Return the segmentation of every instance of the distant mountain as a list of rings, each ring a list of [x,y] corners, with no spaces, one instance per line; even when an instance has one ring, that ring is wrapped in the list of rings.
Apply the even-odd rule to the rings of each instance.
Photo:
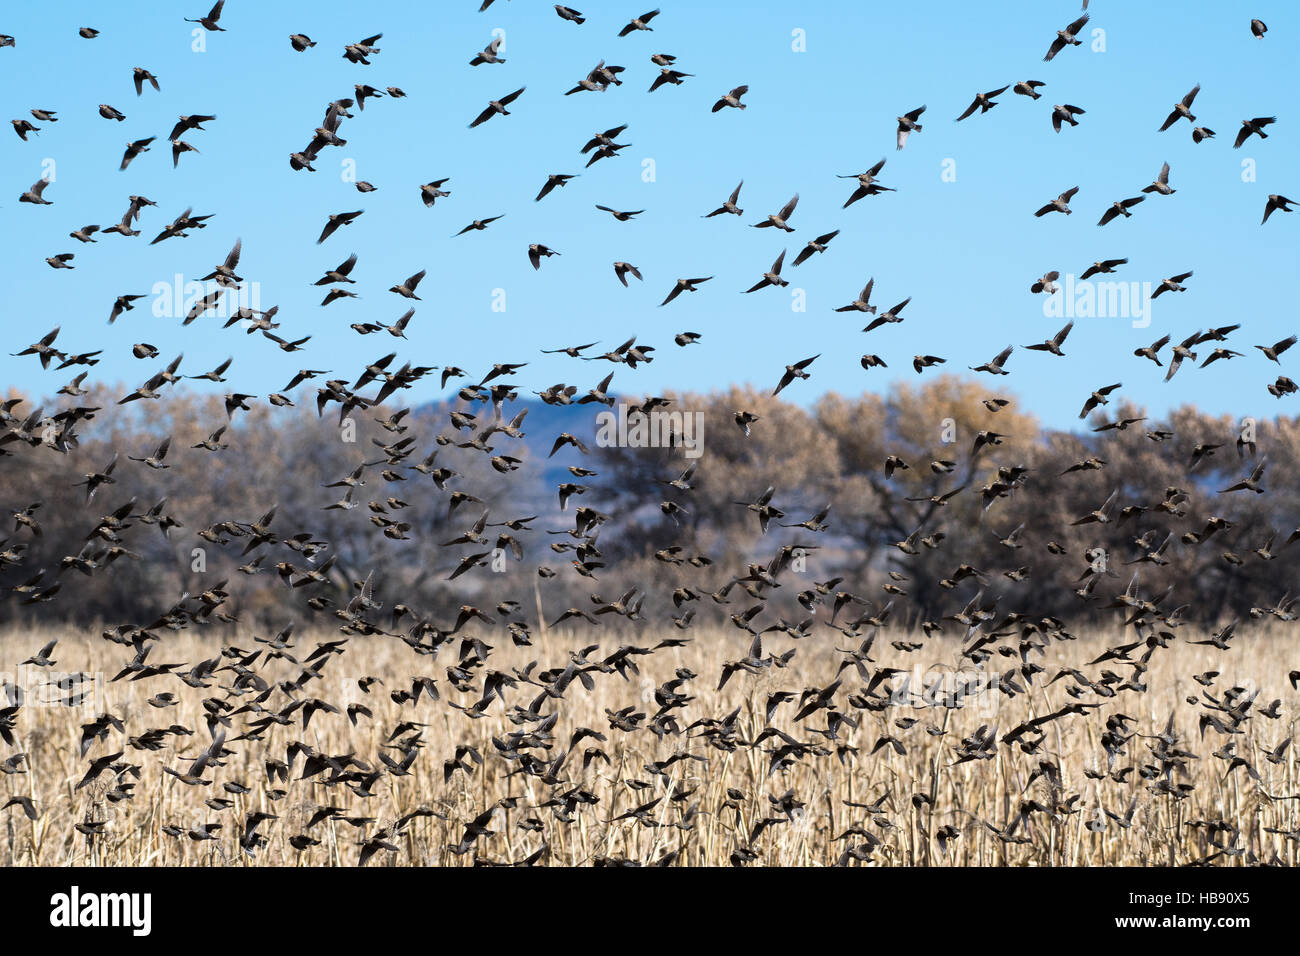
[[[522,442],[528,452],[528,457],[541,468],[548,494],[553,494],[555,486],[561,482],[576,480],[567,468],[572,465],[590,465],[590,460],[570,445],[565,446],[548,458],[557,436],[566,431],[594,450],[598,415],[606,406],[594,403],[584,405],[574,404],[562,406],[548,404],[535,398],[525,398],[521,395],[519,399],[505,404],[502,411],[503,418],[510,420],[526,409],[528,413],[521,427],[524,434]],[[416,409],[416,414],[445,418],[450,408],[464,408],[466,403],[444,401],[427,404]],[[482,404],[470,408],[482,417]]]

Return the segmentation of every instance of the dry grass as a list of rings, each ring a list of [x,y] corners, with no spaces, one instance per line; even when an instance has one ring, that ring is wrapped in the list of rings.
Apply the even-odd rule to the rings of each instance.
[[[1061,666],[1082,667],[1094,680],[1107,668],[1128,676],[1124,664],[1084,665],[1120,636],[1096,634],[1052,645],[1033,659],[1046,669],[1028,693],[971,698],[962,709],[896,707],[880,712],[853,709],[846,701],[864,685],[851,667],[835,701],[859,727],[842,726],[838,740],[825,740],[826,711],[794,724],[795,703],[781,706],[772,724],[800,740],[826,747],[768,775],[775,738],[747,746],[765,727],[764,706],[769,693],[824,686],[834,679],[847,639],[829,632],[801,642],[789,666],[735,674],[720,694],[715,689],[723,662],[744,656],[747,642],[741,632],[691,632],[692,644],[638,659],[641,675],[596,674],[593,692],[573,682],[563,700],[547,702],[559,715],[550,756],[565,750],[574,727],[591,727],[610,739],[579,742],[552,785],[500,757],[491,737],[532,728],[511,723],[500,700],[478,721],[449,706],[478,698],[453,690],[444,671],[455,659],[459,637],[434,660],[387,638],[354,639],[299,696],[324,698],[339,707],[362,700],[375,714],[354,728],[343,713],[317,712],[304,731],[300,714],[256,740],[236,740],[251,715],[235,716],[212,786],[189,786],[162,771],[164,765],[182,769],[209,742],[201,700],[228,697],[229,671],[209,690],[192,689],[172,676],[104,684],[96,707],[75,709],[31,703],[18,713],[16,747],[27,754],[27,773],[0,777],[0,802],[27,793],[41,812],[33,823],[16,807],[4,812],[3,863],[11,865],[354,865],[363,839],[419,806],[440,814],[413,819],[369,865],[467,865],[475,860],[518,863],[546,844],[551,865],[585,864],[608,859],[724,866],[738,847],[749,847],[762,865],[828,865],[869,838],[842,833],[857,825],[878,839],[869,863],[881,865],[1182,865],[1218,853],[1216,863],[1296,862],[1296,840],[1273,832],[1299,829],[1296,748],[1274,765],[1262,756],[1293,732],[1295,695],[1285,675],[1297,665],[1288,635],[1279,629],[1240,636],[1230,652],[1188,645],[1186,629],[1169,649],[1157,652],[1144,678],[1149,690],[1102,701],[1096,713],[1052,721],[1037,753],[999,744],[995,758],[954,765],[956,744],[985,723],[1004,733],[1021,721],[1071,703],[1069,678],[1044,686]],[[319,775],[303,781],[300,755],[285,794],[273,800],[264,762],[298,739],[331,756],[349,754],[382,771],[377,756],[400,721],[422,722],[422,749],[408,776],[383,775],[367,799]],[[1153,763],[1149,738],[1133,737],[1114,766],[1136,768],[1123,779],[1089,779],[1084,769],[1107,769],[1099,737],[1113,713],[1128,713],[1140,734],[1156,734],[1172,713],[1180,747],[1197,755],[1174,781],[1194,785],[1183,800],[1152,793],[1140,769]],[[739,709],[738,746],[731,752],[711,746],[698,729],[679,735],[613,731],[604,713],[630,705],[654,715],[654,690],[681,667],[700,675],[681,687],[694,699],[675,715],[680,727]],[[1259,708],[1281,697],[1280,719],[1253,714],[1233,741],[1262,777],[1258,783],[1213,754],[1230,738],[1197,729],[1205,705],[1186,702],[1203,691],[1190,676],[1208,670],[1222,671],[1210,694],[1236,685],[1259,688]],[[131,653],[90,634],[14,631],[4,635],[5,659],[17,662],[57,635],[56,671],[115,672]],[[507,673],[537,658],[539,671],[568,663],[568,649],[602,640],[598,660],[618,642],[597,630],[576,638],[550,634],[530,648],[515,648],[498,632],[487,667]],[[957,641],[937,636],[912,655],[889,646],[901,633],[882,630],[872,653],[878,667],[953,669],[960,661]],[[75,791],[91,757],[120,751],[141,770],[131,800],[108,801],[113,773]],[[168,635],[152,652],[150,662],[194,662],[218,653],[220,640]],[[299,853],[288,844],[316,808],[328,804],[376,821],[359,827],[329,819],[309,832],[322,843]],[[519,799],[468,854],[452,854],[468,821],[508,794]],[[418,673],[436,677],[442,699],[398,706],[388,696]],[[79,756],[80,725],[106,709],[127,724]],[[176,723],[195,731],[155,752],[132,749],[124,738]],[[254,856],[240,851],[238,836],[247,811],[276,814],[260,831],[270,839]],[[476,746],[486,763],[443,782],[443,763],[459,743]],[[1057,812],[1035,812],[1006,842],[980,821],[1004,827],[1029,799]],[[223,823],[215,842],[168,836],[164,825],[188,828],[206,822]],[[1122,817],[1135,796],[1138,803],[1129,829],[1107,818],[1104,832],[1090,831],[1103,807]],[[258,668],[267,680],[292,680],[301,668],[278,659]],[[598,801],[567,810],[546,802],[579,787]],[[679,796],[655,805],[645,823],[613,818],[658,796]],[[521,685],[506,691],[506,705],[528,707],[538,688]],[[1032,776],[1044,760],[1060,762],[1061,788]],[[927,835],[947,825],[961,831],[945,852]],[[705,759],[680,759],[655,776],[645,766],[681,751]],[[102,835],[90,841],[73,827],[87,820],[107,820]],[[160,711],[145,701],[162,690],[177,694],[180,704]],[[894,733],[907,750],[869,752],[884,733]],[[595,745],[611,758],[583,768],[583,750]],[[356,691],[357,676],[384,679],[368,696]],[[769,654],[796,646],[783,635],[768,635]],[[772,802],[791,792],[800,806],[790,815]],[[300,635],[293,653],[303,659],[317,641]],[[233,807],[215,811],[203,803],[214,796],[234,799]],[[1006,671],[1019,660],[994,655],[988,669]],[[846,805],[871,803],[891,795],[880,814]],[[1240,834],[1195,825],[1196,821],[1225,821]],[[220,786],[232,780],[251,789],[231,798]],[[277,689],[265,706],[278,711],[289,699]],[[780,818],[752,840],[749,834],[766,817]],[[226,643],[260,648],[247,634]],[[918,719],[908,730],[893,724],[898,718]],[[858,748],[840,761],[837,745]],[[728,788],[743,795],[728,807]]]

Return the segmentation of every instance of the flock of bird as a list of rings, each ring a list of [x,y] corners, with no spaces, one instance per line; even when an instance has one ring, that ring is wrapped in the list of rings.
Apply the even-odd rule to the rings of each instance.
[[[651,732],[675,748],[634,789],[649,792],[619,819],[652,826],[674,766],[745,748],[764,752],[770,778],[799,762],[871,760],[882,747],[902,752],[901,734],[917,720],[890,710],[961,705],[932,688],[901,689],[894,668],[873,667],[872,647],[906,597],[906,575],[894,571],[882,602],[839,588],[840,578],[796,586],[799,617],[789,620],[771,602],[803,544],[786,544],[744,568],[722,571],[709,556],[674,544],[653,556],[681,580],[670,596],[632,591],[537,620],[514,598],[495,599],[489,565],[497,551],[522,559],[536,515],[495,516],[438,456],[447,445],[484,456],[498,474],[516,471],[522,459],[501,445],[522,438],[526,411],[513,413],[524,362],[499,362],[477,371],[419,364],[392,351],[334,378],[323,368],[300,368],[278,391],[225,393],[226,420],[185,454],[218,454],[238,438],[237,416],[259,402],[292,407],[292,390],[314,381],[320,415],[337,405],[340,418],[374,411],[427,377],[462,382],[459,406],[430,450],[404,420],[409,408],[376,419],[393,437],[346,476],[321,476],[337,510],[360,512],[396,541],[415,533],[397,496],[362,500],[378,486],[422,480],[420,495],[445,495],[449,513],[468,513],[465,532],[448,542],[447,579],[475,576],[481,606],[466,602],[448,619],[394,600],[380,580],[340,582],[328,542],[307,529],[280,526],[275,506],[245,515],[174,515],[165,498],[155,503],[112,498],[120,467],[166,472],[177,451],[169,436],[152,449],[129,449],[70,481],[86,488],[85,547],[49,569],[26,562],[27,541],[41,534],[41,502],[8,502],[14,528],[0,542],[6,596],[21,606],[56,604],[74,591],[71,575],[113,575],[116,561],[135,558],[131,540],[151,526],[166,536],[189,535],[239,554],[241,576],[273,568],[285,585],[287,623],[277,634],[224,645],[208,659],[183,663],[168,656],[168,636],[214,624],[238,625],[236,587],[226,580],[182,597],[151,621],[111,622],[101,637],[124,655],[113,681],[147,682],[160,713],[190,690],[202,694],[207,728],[128,726],[109,709],[82,727],[81,756],[87,767],[72,792],[106,784],[109,801],[130,800],[145,757],[163,758],[171,746],[190,753],[161,768],[182,787],[216,787],[207,805],[219,814],[255,788],[278,800],[293,788],[345,789],[363,803],[386,775],[406,775],[426,754],[427,709],[446,706],[467,722],[502,713],[518,729],[492,738],[493,753],[462,745],[444,756],[445,780],[459,773],[526,774],[552,795],[546,805],[559,825],[572,823],[593,801],[583,777],[623,737]],[[1123,695],[1141,694],[1152,656],[1175,653],[1189,612],[1141,590],[1136,580],[1111,601],[1134,636],[1086,664],[1054,674],[1072,701],[998,735],[997,725],[947,745],[956,764],[1014,751],[1037,761],[1049,795],[988,828],[1006,843],[1028,842],[1032,819],[1079,812],[1046,741],[1053,721],[1093,721],[1102,747],[1097,778],[1128,794],[1132,769],[1153,794],[1185,798],[1181,774],[1193,756],[1171,728],[1147,742],[1136,739],[1135,720],[1111,706]],[[978,588],[959,607],[892,642],[913,651],[950,634],[960,638],[963,663],[993,675],[998,691],[1011,697],[1042,678],[1035,657],[1071,636],[1065,622],[1001,605],[986,589],[986,574],[953,557],[958,568],[943,586]],[[321,752],[292,732],[312,720],[366,721],[372,709],[314,697],[313,686],[337,657],[364,664],[368,639],[401,641],[417,664],[408,687],[390,688],[393,701],[413,715],[392,729],[376,759]],[[54,412],[13,399],[0,403],[0,475],[13,455],[66,455],[100,411],[77,402],[100,355],[56,326],[14,354],[78,375],[57,391],[72,402]],[[713,676],[681,669],[654,690],[654,708],[607,710],[608,727],[558,730],[566,702],[602,681],[624,679],[689,642],[697,606],[720,605],[746,648]],[[716,679],[718,689],[786,667],[800,642],[833,630],[853,644],[824,685],[769,696],[763,731],[745,739],[738,711],[690,715],[690,682]],[[498,671],[487,638],[495,634],[527,648],[549,627],[595,631],[614,621],[623,636],[670,624],[669,636],[646,643],[592,644],[556,663]],[[1249,720],[1279,716],[1236,687],[1214,692],[1207,677],[1200,725],[1224,736],[1227,770],[1259,779],[1254,755],[1231,747]],[[401,88],[364,83],[327,105],[323,119],[287,161],[295,173],[310,173],[326,151],[344,146],[343,127],[372,100],[405,98]],[[596,581],[604,563],[598,535],[621,517],[576,504],[571,527],[548,550],[569,560],[566,567],[538,567],[539,586],[562,573]],[[399,851],[399,838],[415,818],[445,813],[431,804],[383,825],[330,801],[289,842],[301,852],[318,843],[314,829],[328,819],[359,819],[359,862]],[[1189,515],[1189,493],[1174,487],[1161,503],[1125,502],[1118,490],[1073,524],[1105,524],[1151,510],[1188,518],[1182,544],[1197,548],[1225,526],[1225,518]],[[1135,353],[1174,374],[1186,363],[1212,364],[1244,355],[1224,345],[1238,324],[1190,334],[1174,345],[1168,333]],[[238,363],[231,358],[200,374],[182,374],[178,355],[119,402],[161,401],[185,378],[220,384]],[[189,326],[242,287],[240,241],[203,278],[216,286],[180,319]],[[815,535],[832,528],[831,506],[787,524],[772,487],[742,502],[765,535],[773,522]],[[260,334],[286,353],[308,351],[311,337],[280,331],[278,308],[237,310],[225,324]],[[593,341],[547,351],[634,369],[655,360],[655,347],[633,337],[601,355]],[[133,194],[118,224],[72,225],[71,239],[88,246],[106,233],[138,238],[155,202]],[[21,775],[24,703],[20,689],[8,684],[0,735],[11,750],[3,772]],[[903,320],[911,295],[881,312],[871,279],[839,312],[863,315],[866,333]],[[589,390],[562,381],[535,393],[548,405],[615,405],[611,373]],[[1167,162],[1149,186],[1104,208],[1101,227],[1175,193]],[[1008,92],[1037,102],[1048,82],[1032,78],[978,93],[956,120],[978,120]],[[1002,461],[981,491],[984,511],[1010,499],[1032,476],[1024,466]],[[198,150],[189,140],[218,122],[216,115],[182,115],[167,137],[174,166]],[[770,799],[774,815],[735,842],[732,861],[752,862],[763,831],[802,804],[792,792]],[[563,95],[598,94],[629,81],[631,70],[601,61]],[[503,122],[531,104],[520,84],[468,120],[471,128]],[[353,296],[355,252],[322,274],[323,306]],[[695,465],[661,478],[668,493],[658,510],[673,520],[689,504]],[[850,179],[844,208],[886,192],[883,159]],[[667,53],[654,53],[649,91],[700,81]],[[1267,458],[1238,442],[1247,473],[1221,494],[1263,493]],[[151,243],[179,240],[208,227],[212,215],[186,210],[157,229]],[[255,855],[278,816],[258,810],[236,828],[240,849]],[[456,854],[478,853],[504,800],[467,821]],[[1187,120],[1197,144],[1216,136],[1193,115],[1198,85],[1172,107],[1161,131]],[[1081,45],[1090,16],[1086,11],[1047,40],[1047,62]],[[595,134],[583,148],[589,166],[619,156],[624,124]],[[799,194],[747,225],[792,235],[800,205]],[[383,63],[380,32],[345,46],[340,55],[360,69]],[[773,367],[774,395],[810,377],[818,354]],[[11,123],[24,142],[50,124],[79,121],[42,107]],[[861,755],[848,738],[870,713],[894,725]],[[848,832],[843,862],[868,860],[882,838],[860,827]],[[223,774],[236,752],[257,747],[265,770],[262,780]],[[558,488],[558,514],[597,477],[594,458]],[[926,133],[923,104],[897,116],[896,149]],[[940,529],[923,527],[896,545],[904,557],[943,547]],[[621,39],[667,27],[672,17],[651,9],[615,30]],[[1142,563],[1162,567],[1176,535],[1139,537]],[[355,323],[356,333],[404,338],[415,307],[395,321]],[[789,267],[833,252],[838,229],[806,241]],[[746,292],[788,285],[784,250]],[[316,242],[322,245],[365,213],[359,208],[329,215]],[[21,203],[47,208],[59,190],[41,178],[18,196]],[[1049,114],[1055,132],[1083,123],[1086,109],[1059,103]],[[1267,136],[1275,116],[1243,119],[1234,146]],[[189,828],[164,820],[163,832],[198,841],[215,839],[219,824]],[[1034,216],[1071,215],[1077,184],[1037,209]],[[1049,339],[1022,348],[1064,358],[1071,322]],[[714,277],[679,277],[666,289],[665,308]],[[1005,377],[1016,350],[1010,345],[972,371]],[[123,171],[153,149],[155,135],[130,140],[119,163]],[[131,77],[137,97],[163,92],[159,77],[138,66]],[[446,177],[419,186],[420,201],[430,207],[452,195]],[[744,217],[741,182],[719,206],[700,215]],[[109,324],[137,308],[145,294],[125,291],[110,304]],[[976,436],[971,458],[995,453],[1005,436],[990,428]],[[1093,601],[1108,575],[1085,566],[1078,594]],[[718,96],[710,109],[745,111],[743,83]],[[552,173],[541,183],[537,203],[565,189],[576,174]],[[1255,616],[1294,622],[1297,600],[1286,597]],[[1119,383],[1099,387],[1083,403],[1081,419],[1107,404]],[[471,68],[506,63],[496,39],[469,60]],[[423,269],[388,290],[418,304]],[[1160,281],[1156,296],[1187,292],[1191,269]],[[289,36],[287,55],[314,56],[317,42],[305,33]],[[734,423],[747,437],[766,424],[753,410],[740,408]],[[1277,366],[1297,338],[1254,346]],[[556,4],[555,14],[578,29],[596,29],[580,11]],[[534,270],[560,252],[536,241],[526,251]],[[328,626],[340,635],[307,647],[294,634]],[[1292,199],[1269,195],[1262,220],[1293,211]],[[41,669],[58,664],[52,642],[22,663]],[[222,0],[194,24],[224,33]],[[1011,555],[1030,543],[1023,524],[1001,540]],[[1127,258],[1094,261],[1083,277],[1120,271]],[[1054,294],[1061,273],[1053,270],[1031,284],[1034,294]],[[564,432],[553,446],[590,454],[582,436]],[[6,803],[35,819],[43,809],[17,792]],[[635,263],[611,265],[622,286],[643,275]],[[1226,653],[1236,625],[1227,624],[1207,642]],[[45,260],[55,270],[76,268],[72,252],[56,252]],[[88,819],[76,828],[91,841],[104,832],[105,820]],[[929,353],[911,359],[917,374],[948,361]],[[471,220],[456,236],[491,228],[499,214]],[[442,686],[428,672],[440,652],[450,657]],[[595,205],[622,224],[645,212]],[[1280,398],[1298,387],[1281,374],[1267,389]],[[865,807],[865,819],[889,822],[884,800]],[[701,333],[673,332],[678,348],[701,344]],[[158,349],[142,341],[131,348],[141,360],[158,359]],[[960,834],[947,825],[929,834],[942,847]],[[883,465],[887,477],[910,465],[893,454]],[[126,114],[102,103],[98,115],[122,124]],[[649,413],[672,402],[652,395],[639,406]],[[944,506],[965,486],[924,499]],[[928,462],[935,475],[954,471],[953,461]],[[84,693],[75,674],[67,690],[70,703]],[[1096,826],[1133,819],[1108,810]],[[880,355],[865,354],[863,368],[886,367]],[[683,823],[689,829],[690,805],[676,792]],[[1123,430],[1141,421],[1127,418],[1097,430]],[[1249,32],[1263,41],[1268,27],[1254,19]],[[100,31],[87,25],[76,33],[94,43]],[[1104,461],[1089,458],[1078,470],[1102,470]],[[736,805],[763,794],[728,793]],[[796,643],[782,652],[769,646],[780,637]],[[1281,761],[1286,743],[1263,756]],[[1218,855],[1241,854],[1230,841]],[[0,34],[0,48],[22,41]],[[999,657],[1015,665],[995,673]]]

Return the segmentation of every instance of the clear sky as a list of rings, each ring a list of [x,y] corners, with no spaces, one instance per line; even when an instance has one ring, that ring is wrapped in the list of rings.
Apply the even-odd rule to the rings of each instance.
[[[0,50],[5,120],[45,108],[59,113],[25,144],[8,129],[1,134],[0,257],[8,354],[59,323],[67,350],[107,350],[93,377],[136,385],[181,350],[191,375],[235,355],[227,388],[265,396],[303,366],[349,375],[394,347],[415,364],[460,366],[479,376],[493,361],[532,362],[519,383],[538,390],[560,380],[590,388],[608,369],[537,351],[599,339],[608,349],[634,334],[659,348],[652,366],[618,370],[613,387],[638,393],[776,383],[784,364],[822,352],[811,377],[783,394],[804,403],[831,389],[852,395],[908,377],[913,353],[942,354],[950,371],[986,361],[1004,346],[1045,340],[1060,326],[1028,288],[1044,272],[1078,273],[1096,259],[1129,257],[1117,279],[1152,282],[1194,269],[1187,293],[1160,298],[1150,329],[1121,318],[1080,318],[1061,359],[1017,349],[1003,385],[1050,425],[1070,426],[1086,393],[1112,381],[1155,414],[1187,401],[1211,411],[1269,415],[1295,407],[1263,391],[1278,373],[1300,371],[1300,349],[1274,367],[1253,348],[1297,331],[1294,295],[1300,215],[1279,214],[1259,225],[1269,192],[1300,197],[1297,48],[1300,8],[1283,0],[1240,3],[1093,0],[1088,30],[1103,28],[1105,52],[1095,52],[1092,32],[1049,64],[1041,60],[1054,33],[1079,15],[1078,2],[665,2],[652,31],[616,36],[640,5],[575,1],[587,23],[566,23],[542,0],[498,0],[483,14],[476,1],[271,3],[230,0],[204,52],[193,52],[190,18],[206,14],[206,1],[6,4],[0,26],[18,45]],[[208,316],[188,326],[152,315],[149,302],[107,327],[114,297],[208,274],[242,236],[240,275],[259,284],[261,306],[279,305],[282,337],[314,336],[293,356]],[[1227,344],[1245,357],[1181,372],[1172,382],[1131,351],[1158,338],[1236,322],[1244,326]],[[287,155],[305,147],[331,99],[352,95],[353,83],[402,87],[406,100],[374,99],[339,131],[348,145],[322,151],[315,173],[291,171]],[[806,293],[806,312],[792,312],[791,288],[744,294],[782,250],[841,228],[829,252],[783,274]],[[351,322],[396,320],[408,303],[384,290],[422,268],[429,270],[406,341],[353,333]],[[881,310],[912,295],[904,322],[863,335],[862,315],[835,313],[874,275]],[[87,246],[67,237],[75,227],[117,222],[132,193],[153,199],[134,240],[111,235]],[[73,375],[0,355],[0,384],[48,395]],[[1110,202],[1138,194],[1168,160],[1176,196],[1150,196],[1131,219],[1096,226]],[[355,251],[358,298],[322,308],[314,280]],[[992,112],[954,123],[976,93],[1030,78],[1047,82],[1038,102],[1007,92]],[[1186,120],[1157,133],[1172,104],[1200,82],[1194,112],[1219,138],[1194,146]],[[586,170],[579,149],[594,132],[626,123],[623,154]],[[881,181],[897,190],[841,210],[854,174],[887,157]],[[219,117],[184,139],[198,148],[173,169],[166,137],[178,114]],[[626,67],[619,88],[563,96],[600,60]],[[215,217],[187,239],[147,244],[185,206]],[[49,158],[57,164],[48,207],[17,203]],[[1268,140],[1231,148],[1243,118],[1278,115]],[[793,234],[749,227],[800,193]],[[661,51],[694,77],[647,95]],[[924,129],[895,151],[895,116],[925,103]],[[524,86],[509,115],[466,128],[487,101]],[[342,46],[383,31],[372,66],[347,63]],[[318,247],[315,242],[328,213],[360,209],[366,214]],[[505,32],[505,65],[467,65],[498,28]],[[1033,218],[1036,208],[1076,184],[1075,215]],[[1079,127],[1054,134],[1049,115],[1057,102],[1085,108]],[[743,179],[743,216],[702,219]],[[711,276],[699,292],[658,307],[678,276]],[[126,140],[160,137],[125,173],[117,170]],[[539,204],[532,200],[549,172],[583,173]],[[624,290],[610,268],[615,259],[637,264],[646,280]],[[743,83],[748,110],[709,111],[714,100]],[[425,209],[417,187],[445,176],[450,196]],[[362,197],[342,176],[344,159],[380,190]],[[155,72],[163,89],[134,95],[132,67]],[[525,254],[531,241],[560,251],[535,273]],[[450,237],[473,219],[503,214],[487,232]],[[129,346],[143,340],[162,350],[157,361],[134,360]],[[627,224],[593,208],[596,203],[645,213]],[[51,271],[43,258],[73,251],[75,271]],[[404,396],[411,402],[439,397],[434,378]],[[673,332],[700,331],[703,344],[679,350]],[[287,39],[300,31],[320,45],[296,54]],[[881,354],[890,368],[862,371],[863,352]],[[127,114],[120,124],[97,115],[100,102]],[[1264,41],[1250,35],[1251,15],[1269,23]],[[496,289],[505,289],[505,312],[492,311]],[[99,39],[80,39],[79,26],[98,27]]]

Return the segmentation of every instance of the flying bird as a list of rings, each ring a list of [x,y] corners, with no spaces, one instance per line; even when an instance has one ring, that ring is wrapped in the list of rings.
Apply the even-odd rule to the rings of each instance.
[[[789,226],[787,221],[792,215],[799,202],[800,195],[796,193],[777,213],[768,215],[764,221],[752,225],[757,228],[775,227],[787,232],[794,232],[793,228]]]
[[[1096,261],[1083,272],[1080,277],[1081,280],[1086,280],[1097,274],[1110,274],[1115,272],[1118,266],[1128,263],[1128,258],[1119,258],[1117,259],[1112,259]]]
[[[1266,358],[1275,363],[1280,364],[1279,357],[1297,343],[1297,336],[1293,334],[1285,339],[1281,340],[1270,346],[1264,346],[1256,345],[1254,347],[1263,353]]]
[[[482,51],[474,56],[469,62],[469,66],[477,66],[485,63],[494,64],[504,64],[506,59],[497,55],[504,41],[502,36],[496,36]]]
[[[1291,208],[1295,202],[1279,194],[1270,194],[1267,200],[1264,215],[1261,221],[1261,225],[1267,222],[1270,217],[1275,211],[1290,212],[1295,211]]]
[[[492,100],[484,110],[469,124],[469,128],[475,128],[485,123],[494,116],[499,114],[505,116],[511,113],[505,108],[511,104],[526,90],[524,86],[517,90],[502,97],[498,100]]]
[[[744,85],[734,88],[722,97],[717,100],[711,110],[714,114],[727,107],[743,110],[747,108],[747,104],[741,102],[741,98],[749,89],[748,85]]]
[[[997,105],[994,98],[1005,92],[1010,87],[1006,85],[998,89],[984,93],[977,93],[971,104],[955,121],[959,122],[973,115],[977,110],[982,114],[987,112]]]
[[[618,35],[621,37],[625,37],[634,32],[639,31],[650,31],[654,29],[648,25],[655,17],[659,15],[660,11],[656,8],[633,19],[621,29]]]
[[[1262,139],[1268,139],[1268,133],[1264,131],[1266,127],[1276,122],[1276,117],[1260,117],[1251,119],[1243,120],[1234,143],[1234,148],[1240,148],[1253,134]]]
[[[1075,117],[1087,113],[1084,109],[1068,104],[1054,106],[1051,120],[1054,131],[1059,134],[1063,123],[1075,127],[1079,125],[1079,121]]]
[[[1166,382],[1170,381],[1176,373],[1184,360],[1196,361],[1198,356],[1192,350],[1201,339],[1201,335],[1199,331],[1174,345],[1165,378]]]
[[[619,211],[603,205],[596,204],[595,208],[602,211],[610,213],[616,221],[625,222],[632,220],[636,216],[641,214],[646,210],[628,211]]]
[[[1145,196],[1138,196],[1114,202],[1103,214],[1099,221],[1097,226],[1104,226],[1118,217],[1131,218],[1132,214],[1129,210],[1145,200]]]
[[[812,255],[825,252],[830,242],[839,234],[840,230],[836,229],[828,233],[823,234],[808,242],[804,248],[798,253],[792,265],[796,267],[809,259]]]
[[[613,266],[616,276],[625,287],[629,287],[626,276],[630,274],[639,280],[644,279],[637,267],[626,262],[618,261],[613,264]]]
[[[927,107],[923,105],[896,118],[897,124],[896,148],[901,151],[905,147],[911,132],[919,132],[924,128],[918,121],[920,117],[925,111]]]
[[[576,178],[575,175],[565,174],[549,174],[546,183],[545,183],[534,200],[538,202],[556,188],[565,186],[571,179]]]
[[[878,195],[883,192],[891,192],[896,190],[884,186],[877,182],[875,177],[882,171],[886,161],[883,159],[862,173],[847,175],[837,175],[837,178],[856,179],[858,184],[855,190],[845,202],[842,208],[846,208],[863,198]]]
[[[781,272],[787,250],[782,250],[770,269],[764,273],[762,278],[750,288],[744,291],[751,293],[770,286],[779,287],[789,286],[789,282],[781,277]]]
[[[870,304],[870,299],[874,285],[874,276],[867,283],[854,301],[846,306],[837,308],[835,312],[844,312],[855,311],[870,314],[875,314],[877,310],[875,306]]]
[[[1044,58],[1045,61],[1051,61],[1067,46],[1077,46],[1082,45],[1082,41],[1078,39],[1078,34],[1089,21],[1090,16],[1086,14],[1070,24],[1064,29],[1058,31]]]
[[[704,218],[711,218],[726,213],[739,216],[743,214],[743,210],[737,205],[741,189],[743,186],[743,179],[733,191],[727,200],[719,207],[713,211],[705,215]]]
[[[559,255],[559,253],[540,243],[530,243],[528,251],[528,257],[530,262],[535,270],[539,270],[542,258],[549,258],[553,256]]]
[[[1060,357],[1065,356],[1061,348],[1074,326],[1074,322],[1070,321],[1051,338],[1044,342],[1025,346],[1029,350],[1045,351]]]
[[[1040,218],[1052,212],[1064,213],[1069,216],[1072,212],[1069,206],[1070,201],[1078,192],[1080,187],[1075,186],[1062,193],[1054,200],[1046,204],[1036,211],[1034,215]]]
[[[713,277],[709,277],[686,279],[678,279],[670,292],[660,305],[665,306],[675,299],[683,292],[694,292],[698,291],[697,286],[702,283],[708,281]]]
[[[806,370],[820,355],[815,355],[801,361],[787,366],[778,384],[773,392],[774,396],[779,393],[796,379],[806,379],[811,376]]]
[[[326,223],[317,241],[318,246],[342,226],[351,225],[357,218],[363,214],[364,210],[358,211],[330,214]]]
[[[1152,294],[1152,300],[1168,292],[1183,292],[1186,288],[1181,284],[1192,276],[1193,272],[1190,271],[1171,277],[1163,279]]]
[[[504,215],[500,215],[481,219],[476,219],[453,235],[453,238],[460,236],[472,231],[484,231],[492,223],[504,217]]]
[[[1041,98],[1042,94],[1036,91],[1047,84],[1041,81],[1028,80],[1016,83],[1013,88],[1013,93],[1019,95],[1023,95],[1035,100]]]
[[[157,78],[153,73],[146,69],[136,66],[133,70],[133,80],[137,96],[142,95],[144,84],[149,83],[155,91],[160,91],[160,86]]]
[[[218,22],[222,14],[225,0],[218,0],[215,4],[205,16],[197,19],[184,18],[186,22],[200,23],[205,29],[212,31],[225,32],[224,28],[219,26]]]
[[[123,171],[127,168],[134,159],[143,153],[149,151],[149,146],[157,137],[148,137],[142,139],[129,142],[126,147],[119,169]]]
[[[1193,103],[1202,88],[1199,83],[1184,96],[1180,102],[1176,103],[1166,119],[1159,129],[1162,133],[1169,129],[1180,119],[1187,119],[1194,127],[1196,118],[1191,111]]]

